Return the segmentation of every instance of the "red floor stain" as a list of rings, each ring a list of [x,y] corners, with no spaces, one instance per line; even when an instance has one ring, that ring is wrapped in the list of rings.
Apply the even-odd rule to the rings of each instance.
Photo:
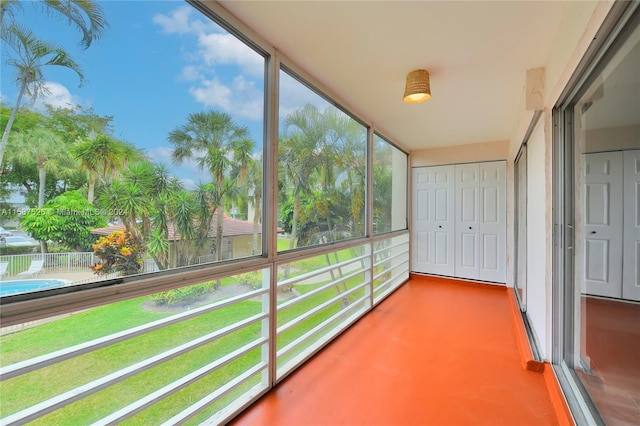
[[[234,425],[498,425],[554,425],[559,423],[542,374],[528,371],[522,367],[511,316],[507,289],[486,285],[462,285],[458,281],[420,278],[411,280],[280,384],[235,419]]]

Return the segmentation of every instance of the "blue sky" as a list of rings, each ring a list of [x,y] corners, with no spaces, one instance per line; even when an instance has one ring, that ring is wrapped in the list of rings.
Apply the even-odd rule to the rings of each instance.
[[[58,107],[76,105],[91,106],[98,115],[112,115],[116,136],[146,150],[152,160],[170,165],[171,146],[166,140],[168,132],[186,122],[189,113],[212,109],[229,113],[237,123],[247,126],[258,147],[262,145],[264,60],[261,56],[222,29],[189,5],[180,1],[103,1],[102,6],[111,28],[87,50],[79,49],[80,32],[62,19],[47,14],[42,8],[26,2],[17,19],[32,28],[41,39],[60,43],[80,65],[87,81],[81,88],[76,73],[66,69],[44,68],[45,79],[51,93],[30,104],[33,109],[43,109],[44,102]],[[17,91],[13,78],[13,71],[3,61],[0,92],[5,105],[13,105]],[[172,168],[187,184],[210,180],[192,164]],[[307,96],[303,94],[293,103],[303,105]]]

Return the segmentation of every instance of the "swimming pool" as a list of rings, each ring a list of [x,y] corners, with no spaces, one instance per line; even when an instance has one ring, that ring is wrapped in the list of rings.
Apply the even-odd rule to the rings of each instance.
[[[62,287],[72,282],[73,281],[62,279],[24,279],[22,280],[0,281],[0,297],[3,296],[42,290]]]

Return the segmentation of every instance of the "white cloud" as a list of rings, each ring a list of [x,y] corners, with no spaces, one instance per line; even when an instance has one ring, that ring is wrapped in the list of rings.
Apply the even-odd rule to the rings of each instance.
[[[152,21],[159,26],[164,33],[171,34],[197,34],[213,28],[211,24],[207,25],[205,21],[201,19],[192,19],[193,7],[187,6],[182,6],[172,11],[168,15],[162,14],[157,14],[153,16]]]
[[[231,86],[226,85],[216,78],[209,80],[203,80],[199,87],[192,87],[189,91],[196,101],[200,102],[208,107],[218,108],[232,115],[253,120],[260,120],[263,116],[263,92],[255,87],[255,83],[241,76],[237,76],[233,81]]]
[[[182,72],[179,79],[190,82],[198,81],[204,79],[204,77],[199,68],[193,65],[188,65],[183,67]]]
[[[172,164],[172,157],[173,149],[165,147],[158,147],[147,151],[147,155],[152,163],[156,163],[168,165]]]
[[[190,190],[194,190],[196,189],[198,184],[195,180],[187,178],[181,178],[180,181],[185,189]]]
[[[24,102],[30,104],[32,108],[38,111],[46,111],[46,105],[49,105],[55,108],[71,108],[82,105],[82,101],[79,97],[74,95],[63,85],[56,82],[48,81],[43,84],[43,87],[40,91],[37,99],[27,98]]]
[[[178,77],[180,80],[193,83],[188,90],[194,99],[206,107],[215,107],[235,117],[253,120],[261,120],[263,116],[263,90],[256,87],[256,82],[261,82],[264,76],[264,59],[252,49],[189,6],[182,6],[166,14],[156,14],[152,19],[165,34],[195,36],[194,44],[191,50],[187,49],[183,52],[186,63]],[[252,81],[253,76],[256,80]]]
[[[211,33],[208,34],[200,34],[198,38],[200,49],[200,53],[206,64],[210,65],[221,64],[234,64],[239,66],[244,73],[254,76],[264,76],[264,58],[231,34]]]
[[[179,164],[174,164],[172,157],[173,149],[168,147],[157,147],[146,152],[150,161],[155,164],[162,164],[166,165],[173,175],[178,177],[187,189],[195,189],[197,182],[207,182],[211,180],[207,173],[201,170],[197,163],[197,159],[185,159]]]
[[[326,110],[330,105],[327,101],[287,74],[281,71],[279,103],[280,102],[279,114],[282,119],[292,112],[303,107],[308,104],[314,105],[320,111]]]

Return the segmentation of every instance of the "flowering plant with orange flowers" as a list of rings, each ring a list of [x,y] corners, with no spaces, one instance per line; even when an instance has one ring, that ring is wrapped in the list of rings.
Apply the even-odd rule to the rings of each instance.
[[[101,261],[90,266],[94,273],[100,275],[115,272],[120,272],[124,275],[129,275],[141,272],[143,247],[131,233],[124,231],[116,231],[108,236],[104,236],[98,239],[92,246],[94,253]]]

